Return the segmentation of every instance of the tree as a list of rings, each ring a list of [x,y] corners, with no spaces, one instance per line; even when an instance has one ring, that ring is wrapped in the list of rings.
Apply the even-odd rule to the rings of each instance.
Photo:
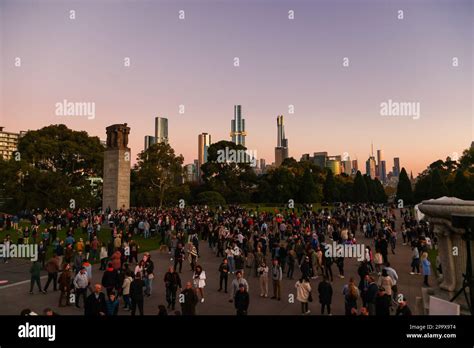
[[[312,203],[317,201],[318,197],[317,198],[316,186],[315,182],[314,182],[311,170],[308,168],[306,168],[300,184],[299,190],[300,194],[299,193],[300,201],[303,203]]]
[[[402,199],[403,204],[406,205],[410,205],[414,203],[414,197],[410,180],[409,179],[406,171],[403,167],[400,173],[397,187],[396,202],[397,202]]]
[[[354,180],[354,201],[360,203],[367,202],[368,200],[368,191],[366,183],[360,171],[357,171],[356,176]]]
[[[327,173],[323,188],[323,192],[324,198],[325,201],[330,203],[335,202],[338,197],[337,191],[336,188],[336,184],[333,173],[330,169],[327,169]]]
[[[386,203],[387,201],[387,196],[385,192],[384,188],[381,182],[376,178],[373,180],[375,191],[375,202],[378,203]]]
[[[431,183],[429,191],[430,198],[439,198],[444,196],[448,196],[449,193],[447,188],[440,174],[440,173],[439,169],[434,169],[431,176]]]
[[[141,191],[141,195],[145,190],[147,198],[147,203],[151,205],[158,200],[160,208],[163,204],[165,193],[173,187],[180,184],[182,177],[182,169],[183,155],[176,156],[174,151],[169,144],[161,143],[151,145],[147,150],[138,153],[137,162],[134,168],[135,173],[132,177],[135,181],[133,187],[134,190]],[[137,191],[133,194],[137,197]]]
[[[197,203],[203,205],[208,205],[214,207],[220,205],[225,205],[226,203],[225,199],[224,198],[219,192],[211,191],[206,191],[198,194],[196,200]]]
[[[467,178],[464,174],[462,170],[457,170],[456,173],[453,186],[452,193],[453,196],[462,199],[466,200],[470,200],[474,199],[474,196],[470,186]]]

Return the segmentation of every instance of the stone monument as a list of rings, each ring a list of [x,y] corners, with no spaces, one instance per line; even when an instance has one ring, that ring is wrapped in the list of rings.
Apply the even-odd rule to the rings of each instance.
[[[124,209],[128,209],[130,205],[130,156],[131,158],[130,148],[128,148],[128,137],[130,132],[130,128],[126,124],[115,124],[106,128],[107,136],[106,149],[104,153],[103,188],[103,201],[102,206],[104,211],[107,209],[113,210]]]
[[[432,290],[436,296],[449,301],[455,292],[461,288],[463,284],[463,278],[462,274],[466,272],[467,256],[467,250],[466,243],[462,238],[465,232],[463,229],[454,227],[451,220],[453,214],[469,215],[474,216],[474,201],[467,201],[456,198],[448,197],[442,197],[442,198],[423,201],[418,207],[423,214],[425,214],[424,219],[430,223],[438,240],[438,254],[442,269],[442,276],[438,280],[438,287],[434,287]],[[462,309],[466,311],[466,303],[463,296],[459,296],[454,302],[460,304]],[[473,255],[473,246],[470,242],[471,255]]]

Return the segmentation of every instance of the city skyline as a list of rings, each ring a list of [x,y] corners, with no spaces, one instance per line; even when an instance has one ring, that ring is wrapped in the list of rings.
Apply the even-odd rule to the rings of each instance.
[[[83,130],[104,140],[105,127],[113,123],[128,123],[131,128],[130,143],[133,161],[142,149],[144,136],[153,134],[150,123],[157,114],[169,119],[169,144],[191,164],[196,157],[195,136],[203,131],[212,134],[214,139],[228,140],[233,105],[243,105],[247,127],[246,148],[258,150],[259,156],[272,163],[274,156],[274,117],[283,114],[287,125],[286,136],[291,142],[291,156],[298,160],[302,154],[325,150],[335,155],[345,153],[362,168],[369,154],[368,145],[371,141],[384,151],[384,158],[400,157],[405,168],[417,175],[434,161],[455,155],[459,157],[472,141],[472,56],[471,3],[466,0],[443,1],[433,0],[429,7],[407,1],[392,3],[369,2],[362,7],[358,2],[343,1],[344,7],[325,1],[274,1],[270,7],[265,1],[243,1],[236,4],[230,1],[209,1],[207,7],[187,0],[180,3],[138,1],[131,4],[119,1],[113,5],[88,1],[71,4],[54,0],[49,0],[36,7],[31,0],[0,0],[1,41],[0,68],[0,123],[9,133],[62,123],[72,129]],[[65,99],[76,102],[95,102],[95,118],[55,114],[55,104]],[[380,105],[388,101],[419,102],[422,117],[383,116]],[[186,20],[180,20],[177,13],[183,8],[186,12]],[[405,12],[404,20],[397,19],[397,12],[402,8]],[[68,17],[72,6],[77,13],[76,20]],[[294,10],[294,20],[288,20],[288,10]],[[15,66],[16,58],[21,58],[21,66]],[[454,56],[460,65],[452,67]],[[235,66],[235,57],[239,57],[239,66]]]

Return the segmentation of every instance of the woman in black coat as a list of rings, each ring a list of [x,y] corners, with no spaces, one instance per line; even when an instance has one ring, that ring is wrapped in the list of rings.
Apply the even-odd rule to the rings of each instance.
[[[320,283],[318,287],[319,299],[321,306],[321,316],[322,314],[323,316],[325,307],[327,308],[327,314],[331,314],[331,306],[333,290],[331,285],[328,281],[328,279],[325,275],[324,278],[322,282]]]

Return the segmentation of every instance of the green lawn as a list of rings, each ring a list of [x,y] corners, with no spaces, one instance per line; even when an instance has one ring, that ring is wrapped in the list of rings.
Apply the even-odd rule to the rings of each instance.
[[[139,252],[143,252],[158,249],[161,243],[161,237],[154,235],[156,236],[146,239],[140,236],[136,236],[134,239],[140,246]],[[111,236],[111,232],[109,227],[102,226],[100,231],[98,235],[98,239],[102,242],[106,243],[110,240]],[[5,231],[7,230],[0,231],[0,239],[2,242],[8,233],[10,235],[13,242],[17,243],[18,239],[21,235],[16,231],[12,229]],[[76,242],[82,237],[85,241],[88,235],[82,233],[82,228],[77,229],[74,235]],[[66,239],[66,234],[67,228],[64,228],[59,231],[57,236],[62,240]],[[22,220],[19,226],[23,228],[30,225],[29,222]],[[51,257],[53,253],[52,247],[48,247],[47,258]],[[49,226],[48,224],[41,223],[40,231]],[[40,242],[38,237],[36,242]],[[30,244],[32,241],[31,236],[30,238]]]

